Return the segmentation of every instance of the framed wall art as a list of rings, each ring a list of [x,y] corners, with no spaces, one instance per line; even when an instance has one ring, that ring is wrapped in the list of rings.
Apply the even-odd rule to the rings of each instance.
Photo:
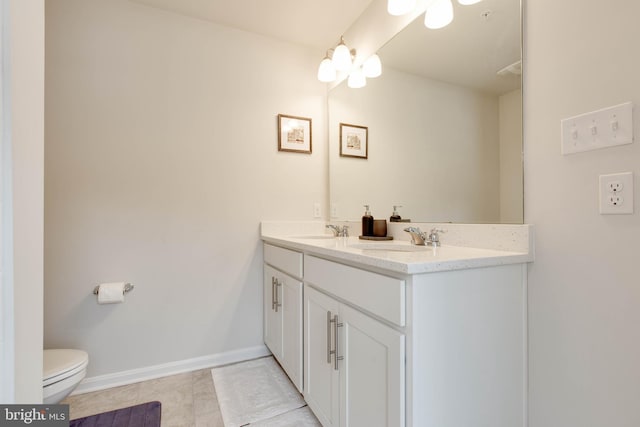
[[[312,151],[312,120],[309,118],[279,114],[278,117],[278,151],[286,151],[291,152],[306,153],[310,154]]]
[[[368,158],[368,128],[363,126],[354,125],[350,124],[340,123],[340,156],[345,157]]]

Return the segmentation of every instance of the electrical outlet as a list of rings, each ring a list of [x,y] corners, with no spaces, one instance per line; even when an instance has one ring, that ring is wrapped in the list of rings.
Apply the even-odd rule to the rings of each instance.
[[[599,194],[600,214],[631,214],[634,212],[633,189],[633,175],[630,171],[625,173],[602,175],[599,176]]]
[[[618,193],[622,191],[624,187],[621,181],[613,180],[615,181],[612,181],[608,182],[607,188],[610,193]]]
[[[336,203],[332,203],[331,206],[331,217],[333,218],[337,218],[338,216],[338,207]]]
[[[316,202],[315,204],[314,202],[314,218],[321,218],[321,208],[320,203]]]
[[[622,196],[616,195],[610,195],[607,200],[609,205],[613,207],[623,206],[624,202],[624,198]]]

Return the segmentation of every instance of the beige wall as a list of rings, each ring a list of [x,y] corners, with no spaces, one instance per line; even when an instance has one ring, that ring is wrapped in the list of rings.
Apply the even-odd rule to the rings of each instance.
[[[4,221],[12,221],[9,234],[3,234],[3,287],[13,281],[13,312],[3,312],[2,323],[13,324],[13,351],[13,378],[3,375],[4,379],[14,380],[14,387],[3,387],[3,392],[9,398],[3,402],[28,403],[38,403],[42,401],[43,273],[43,182],[44,150],[44,0],[12,0],[3,4],[3,12],[9,14],[3,33],[7,40],[3,47],[8,47],[8,67],[3,69],[3,96],[8,99],[6,120],[11,129],[3,129],[3,155],[11,155],[10,162],[3,162],[3,167],[10,167],[12,172],[3,171],[3,178],[12,181],[3,183],[11,188],[10,192],[3,191],[3,203],[10,203],[11,208],[3,210]],[[8,152],[5,144],[11,144]],[[3,303],[3,309],[9,307]]]
[[[499,97],[499,122],[500,158],[500,223],[521,223],[523,219],[523,191],[522,148],[522,90],[518,89],[507,93]]]
[[[260,219],[312,219],[314,201],[327,206],[326,87],[315,79],[319,54],[309,49],[125,1],[56,0],[47,3],[46,74],[45,347],[78,347],[90,353],[89,377],[262,345],[262,256],[258,230]],[[313,118],[313,155],[277,152],[277,113],[298,115]],[[136,286],[123,305],[99,306],[91,292],[96,283],[128,280]]]
[[[530,381],[530,427],[600,426],[633,427],[640,425],[640,276],[638,268],[640,233],[639,206],[636,202],[634,215],[604,216],[598,214],[598,174],[634,171],[637,199],[640,170],[640,145],[637,140],[640,123],[640,89],[639,78],[640,2],[621,0],[605,2],[590,0],[532,0],[526,2],[525,27],[524,98],[525,158],[525,222],[536,224],[536,261],[529,268]],[[620,103],[632,100],[636,106],[634,121],[636,140],[635,144],[566,156],[560,155],[560,119]]]

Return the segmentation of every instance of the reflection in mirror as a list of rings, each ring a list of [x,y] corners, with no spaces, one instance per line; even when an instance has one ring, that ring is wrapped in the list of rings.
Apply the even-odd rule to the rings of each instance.
[[[456,5],[454,23],[440,30],[425,29],[422,15],[378,51],[383,65],[382,77],[367,80],[367,87],[352,90],[344,82],[332,90],[329,95],[330,187],[332,219],[357,220],[362,216],[362,205],[369,204],[375,218],[389,218],[394,205],[401,205],[400,215],[415,222],[500,223],[523,223],[521,72],[520,0],[486,0],[471,6]],[[340,156],[340,123],[368,127],[368,154],[367,159]]]

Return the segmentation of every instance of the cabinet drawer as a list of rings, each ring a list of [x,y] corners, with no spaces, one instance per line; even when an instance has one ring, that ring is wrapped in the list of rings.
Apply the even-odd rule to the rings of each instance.
[[[274,246],[268,244],[264,244],[264,261],[274,267],[297,278],[302,278],[303,270],[302,253]]]
[[[389,277],[307,255],[304,260],[305,282],[347,301],[382,318],[400,326],[405,326],[405,281]]]

